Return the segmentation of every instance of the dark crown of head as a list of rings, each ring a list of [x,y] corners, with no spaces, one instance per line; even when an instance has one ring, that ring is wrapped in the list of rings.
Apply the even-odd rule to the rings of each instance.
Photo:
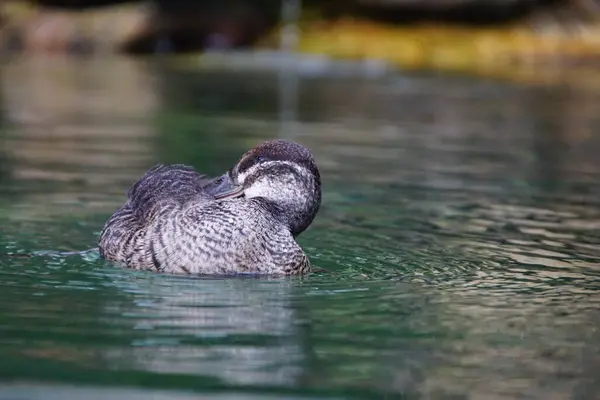
[[[246,171],[256,164],[269,161],[287,161],[295,163],[309,170],[316,179],[320,181],[320,176],[313,157],[310,151],[302,145],[291,141],[283,140],[272,140],[263,143],[249,151],[241,158],[237,169],[238,173],[242,173]]]

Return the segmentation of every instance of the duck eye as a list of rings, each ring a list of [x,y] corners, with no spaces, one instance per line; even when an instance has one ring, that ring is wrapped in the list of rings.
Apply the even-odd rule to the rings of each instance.
[[[260,162],[258,163],[265,161],[269,160],[268,159],[267,157],[263,156],[258,156],[257,158],[257,162]]]

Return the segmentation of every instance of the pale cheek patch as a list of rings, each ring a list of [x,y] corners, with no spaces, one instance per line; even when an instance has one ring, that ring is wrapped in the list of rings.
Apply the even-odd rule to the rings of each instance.
[[[264,176],[253,182],[251,186],[246,189],[244,193],[247,198],[258,197],[263,197],[274,201],[282,205],[287,204],[295,203],[303,197],[302,188],[302,182],[298,181],[296,177],[288,173],[280,175]],[[246,178],[252,174],[259,173],[257,165],[239,176],[239,183],[244,182]],[[285,164],[297,171],[298,175],[302,175],[303,171],[294,163],[278,161],[279,164]]]
[[[289,180],[289,182],[283,182],[280,180],[275,181],[268,179],[260,179],[252,184],[252,186],[246,189],[244,193],[247,198],[258,197],[265,197],[282,203],[286,203],[300,195],[297,192],[297,186]]]

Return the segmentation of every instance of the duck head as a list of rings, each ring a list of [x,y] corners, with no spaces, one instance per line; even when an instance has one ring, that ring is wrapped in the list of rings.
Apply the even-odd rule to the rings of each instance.
[[[311,152],[305,147],[297,143],[286,140],[273,140],[264,142],[245,153],[234,167],[224,175],[216,179],[211,192],[217,199],[244,197],[246,201],[258,201],[269,212],[289,228],[292,234],[296,236],[302,232],[311,224],[319,209],[321,201],[321,183],[320,174]]]

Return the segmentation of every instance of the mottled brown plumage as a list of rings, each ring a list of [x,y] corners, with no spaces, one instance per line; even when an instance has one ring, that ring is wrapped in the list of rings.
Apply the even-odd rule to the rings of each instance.
[[[292,141],[274,140],[265,142],[244,154],[235,167],[219,178],[213,179],[198,173],[191,167],[180,165],[159,165],[149,170],[130,188],[127,203],[108,220],[100,236],[100,254],[108,260],[120,263],[130,268],[172,273],[201,274],[255,273],[278,274],[303,274],[310,271],[310,261],[294,239],[310,225],[319,210],[321,199],[321,185],[319,171],[309,150]]]

